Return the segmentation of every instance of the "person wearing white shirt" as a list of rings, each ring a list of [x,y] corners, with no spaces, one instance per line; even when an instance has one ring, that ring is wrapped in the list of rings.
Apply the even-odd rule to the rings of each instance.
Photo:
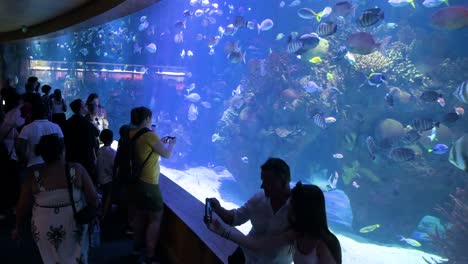
[[[46,106],[39,102],[35,102],[32,106],[33,122],[23,127],[18,137],[15,147],[17,154],[20,158],[20,160],[25,160],[27,163],[26,167],[29,168],[42,166],[45,163],[41,156],[35,154],[35,146],[39,143],[41,137],[45,135],[57,134],[63,144],[63,134],[61,129],[58,125],[47,120],[47,115]]]
[[[213,211],[227,224],[233,226],[241,225],[251,220],[252,228],[247,236],[252,237],[258,237],[271,236],[281,234],[289,229],[288,215],[289,207],[288,200],[291,192],[289,184],[291,176],[289,167],[286,162],[278,158],[269,158],[261,167],[261,176],[263,193],[257,193],[251,198],[241,207],[237,209],[227,210],[222,207],[217,199],[213,198],[208,199],[212,205]],[[253,251],[241,246],[246,264],[253,263],[261,264],[262,263],[274,264],[291,263],[292,259],[291,245],[283,244],[270,249]],[[230,262],[235,262],[234,258],[238,258],[242,259],[239,249],[230,257]]]
[[[300,182],[293,188],[289,202],[290,205],[289,218],[291,225],[291,229],[281,234],[253,237],[244,235],[237,229],[222,224],[216,219],[210,223],[206,223],[210,230],[238,244],[255,252],[261,250],[273,250],[279,246],[293,244],[293,259],[295,264],[342,264],[341,246],[338,239],[328,228],[326,215],[325,200],[322,190],[318,187],[314,185],[303,184]]]

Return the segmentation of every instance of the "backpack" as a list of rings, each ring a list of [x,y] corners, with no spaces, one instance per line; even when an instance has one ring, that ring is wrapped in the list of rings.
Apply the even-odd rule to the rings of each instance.
[[[130,138],[129,131],[126,131],[125,136],[122,138],[116,153],[115,162],[116,167],[118,170],[116,177],[121,183],[128,184],[136,183],[140,177],[141,172],[146,163],[149,159],[152,154],[152,152],[149,154],[142,164],[139,164],[136,158],[136,149],[135,147],[137,139],[146,133],[152,131],[147,128],[143,128],[138,131],[133,138]]]

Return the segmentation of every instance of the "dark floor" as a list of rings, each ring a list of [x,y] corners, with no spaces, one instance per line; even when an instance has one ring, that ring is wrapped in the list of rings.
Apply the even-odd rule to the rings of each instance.
[[[100,247],[90,249],[89,258],[89,263],[100,263],[125,264],[138,263],[129,256],[132,248],[132,243],[131,239],[124,231],[124,223],[117,221],[121,218],[115,216],[110,218],[114,221],[107,225],[106,229],[102,230],[101,235],[101,243]],[[40,256],[35,244],[32,239],[29,227],[25,226],[22,233],[22,241],[18,243],[10,239],[10,233],[14,226],[14,219],[12,215],[0,221],[0,263],[5,264],[12,264],[27,263],[29,264],[42,263]],[[161,263],[170,263],[166,261],[161,261]]]

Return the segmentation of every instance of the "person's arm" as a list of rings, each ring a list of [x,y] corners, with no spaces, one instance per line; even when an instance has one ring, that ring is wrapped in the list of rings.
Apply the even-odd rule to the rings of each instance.
[[[319,260],[318,264],[336,264],[336,262],[327,246],[325,242],[320,241],[318,244],[317,249],[317,256]]]
[[[154,152],[158,153],[161,157],[168,158],[171,156],[173,148],[176,143],[176,138],[166,141],[167,143],[168,141],[168,145],[167,147],[163,144],[164,138],[161,141],[156,135],[157,140],[154,140],[154,142],[151,142],[151,146]]]
[[[208,228],[215,233],[241,246],[254,251],[261,250],[276,248],[283,245],[292,244],[294,240],[295,236],[294,231],[290,231],[284,232],[280,234],[271,236],[265,236],[257,237],[247,236],[240,232],[237,228],[229,226],[223,225],[216,219],[213,223],[207,224]]]
[[[79,171],[81,179],[81,187],[85,195],[85,198],[87,202],[87,204],[92,206],[96,208],[98,208],[98,203],[97,194],[91,179],[87,172],[85,168],[80,165]]]
[[[25,161],[26,161],[26,156],[27,142],[25,139],[21,138],[18,137],[15,142],[15,149],[18,159],[19,162],[22,163]]]

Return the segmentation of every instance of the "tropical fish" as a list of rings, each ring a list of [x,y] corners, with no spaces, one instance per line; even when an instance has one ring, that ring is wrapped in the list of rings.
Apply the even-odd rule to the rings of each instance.
[[[465,112],[463,107],[455,107],[454,110],[460,117],[464,115],[464,111]]]
[[[385,26],[387,29],[394,29],[398,27],[398,24],[394,23],[389,22],[391,23],[386,23]]]
[[[429,8],[437,7],[444,3],[448,6],[449,6],[449,4],[448,0],[424,0],[422,4],[426,7]]]
[[[243,53],[239,50],[235,50],[228,54],[227,59],[232,63],[238,63],[242,61],[245,63],[245,52]]]
[[[409,238],[405,238],[404,236],[400,236],[400,241],[406,242],[408,244],[414,247],[420,247],[422,246],[421,243],[413,239]]]
[[[364,227],[359,230],[360,233],[368,233],[374,231],[381,226],[378,224],[374,224],[376,225],[372,225]]]
[[[195,16],[197,17],[201,17],[204,13],[205,12],[201,9],[197,9],[194,13]]]
[[[421,119],[416,119],[411,122],[411,127],[412,127],[418,131],[425,131],[430,130],[434,127],[439,127],[440,122],[437,122],[433,120],[430,118],[419,118]]]
[[[436,134],[437,128],[435,127],[433,127],[431,131],[431,135],[427,136],[430,140],[431,142],[434,141],[438,141],[437,136],[436,138],[437,132]]]
[[[247,20],[242,16],[237,16],[234,18],[234,22],[233,25],[238,28],[242,28],[247,26]]]
[[[460,118],[458,114],[454,112],[451,112],[446,114],[442,117],[440,122],[447,125],[455,123],[459,118]]]
[[[412,160],[416,157],[416,153],[411,149],[409,148],[402,147],[398,148],[395,148],[390,151],[389,156],[389,157],[395,161],[400,162],[404,161],[408,161]]]
[[[353,54],[349,52],[347,52],[344,56],[345,59],[349,62],[351,66],[355,66],[356,64],[356,60]]]
[[[317,31],[318,35],[323,37],[325,36],[329,36],[333,34],[337,31],[337,27],[336,23],[329,21],[328,22],[324,22],[319,24],[317,28]]]
[[[384,19],[384,11],[377,7],[369,9],[368,9],[363,12],[358,18],[356,22],[359,26],[364,27],[368,27],[373,25]]]
[[[454,96],[461,102],[468,104],[468,80],[463,82],[456,88],[456,89],[453,93]]]
[[[274,24],[272,20],[270,19],[266,19],[264,20],[259,24],[257,26],[258,33],[260,33],[262,31],[267,31],[271,29],[272,27],[273,29]]]
[[[385,55],[386,51],[385,51],[387,44],[391,41],[391,37],[384,38],[381,42],[377,42],[374,37],[374,36],[368,33],[364,32],[358,32],[350,35],[347,40],[347,47],[350,52],[355,53],[362,55],[366,55],[378,50]]]
[[[193,103],[189,106],[188,115],[188,119],[189,121],[193,121],[197,120],[198,114],[198,110],[197,105],[196,107]]]
[[[330,15],[332,11],[333,10],[329,7],[325,7],[321,12],[317,13],[315,13],[312,9],[308,8],[302,8],[297,11],[298,16],[304,19],[312,19],[314,18],[318,21],[316,22],[320,22],[322,18],[324,18]]]
[[[451,6],[453,7],[448,7],[441,9],[437,11],[432,15],[431,20],[433,26],[439,29],[447,30],[451,30],[460,29],[468,26],[468,8],[463,6]]]
[[[443,95],[437,92],[433,91],[425,91],[421,94],[420,99],[427,102],[433,102],[437,100],[438,98],[442,98],[443,96]]]
[[[367,79],[368,84],[372,86],[377,86],[378,88],[381,84],[386,83],[386,78],[384,74],[380,73],[371,73],[368,77],[368,81]]]
[[[355,15],[355,10],[357,6],[357,5],[352,6],[351,2],[347,1],[340,1],[342,2],[338,2],[334,5],[333,10],[334,14],[338,15],[336,16],[341,16],[345,17],[350,14]]]
[[[157,51],[157,47],[156,44],[152,43],[148,44],[145,48],[145,50],[146,50],[150,53],[155,53]]]
[[[443,154],[447,152],[450,149],[444,144],[438,144],[433,147],[434,148],[428,149],[429,154],[430,153],[439,154]]]
[[[284,38],[284,34],[282,33],[278,33],[276,37],[276,40],[280,40]]]
[[[344,155],[340,153],[336,153],[331,156],[334,156],[332,157],[336,159],[340,159],[344,158]]]
[[[368,151],[373,161],[376,157],[375,155],[377,148],[376,144],[373,138],[374,137],[368,136],[366,139],[366,143]]]
[[[319,57],[317,56],[312,58],[308,61],[311,63],[316,64],[322,62],[322,59]]]
[[[352,184],[352,186],[356,188],[356,189],[360,187],[360,185],[355,181],[353,181]]]
[[[391,6],[396,7],[401,7],[406,6],[410,4],[414,8],[416,7],[414,1],[415,0],[389,0],[388,2]]]
[[[250,163],[249,162],[249,161],[248,157],[245,156],[241,158],[241,161],[246,164]]]
[[[289,7],[293,7],[297,6],[301,4],[301,0],[293,0],[289,5]]]
[[[214,133],[213,135],[212,133],[211,141],[214,142],[218,141],[222,141],[226,138],[220,136],[218,133]]]
[[[466,172],[468,172],[468,135],[466,134],[465,134],[456,141],[455,142],[452,146],[450,150],[449,157],[449,162],[451,163],[458,168]]]
[[[334,74],[328,72],[326,75],[327,80],[330,81],[334,79]]]
[[[324,117],[322,113],[315,113],[312,118],[315,124],[316,125],[322,129],[326,129],[327,127],[327,125]]]
[[[313,81],[308,81],[304,87],[303,87],[306,91],[307,92],[311,94],[319,92],[321,93],[324,90]]]
[[[327,117],[326,116],[325,121],[327,124],[331,123],[335,123],[336,122],[336,118],[332,117]]]
[[[315,48],[319,44],[320,40],[320,39],[317,34],[313,33],[311,34],[307,34],[301,35],[298,39],[296,35],[291,33],[289,37],[288,36],[287,52],[290,53],[294,53],[298,55],[299,55],[307,51],[307,50]]]
[[[197,93],[192,93],[190,94],[186,96],[185,95],[185,99],[189,101],[194,103],[198,102],[201,98],[201,96]]]
[[[437,102],[441,107],[445,107],[446,103],[444,98],[440,97],[442,98],[439,98],[438,97]]]

